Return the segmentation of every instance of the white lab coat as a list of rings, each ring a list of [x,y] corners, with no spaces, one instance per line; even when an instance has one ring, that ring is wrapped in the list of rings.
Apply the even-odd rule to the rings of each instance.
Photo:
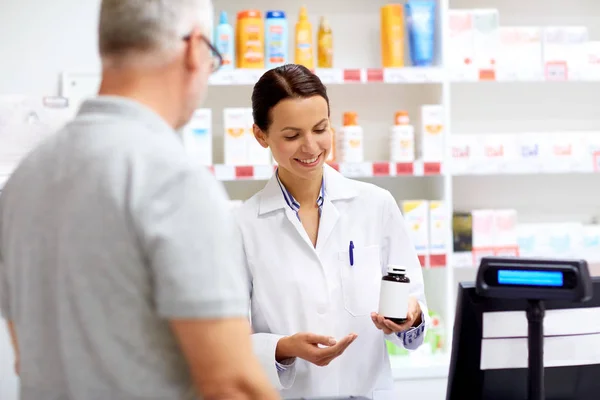
[[[325,194],[316,247],[311,242],[296,214],[287,206],[275,175],[263,189],[237,210],[251,284],[251,316],[254,349],[271,381],[281,392],[283,398],[360,395],[379,400],[395,399],[389,359],[384,338],[402,345],[402,341],[395,335],[386,336],[374,326],[370,314],[378,309],[380,281],[389,264],[406,266],[411,283],[411,293],[419,302],[427,321],[427,312],[421,268],[397,204],[389,192],[374,185],[348,179],[325,164],[324,171]],[[298,358],[283,373],[276,368],[275,351],[278,339],[299,332],[309,332],[332,336],[338,339],[354,331],[358,336],[342,355],[325,367],[320,367]],[[349,241],[354,242],[354,266],[349,263]],[[424,333],[412,344],[414,349],[423,342]]]

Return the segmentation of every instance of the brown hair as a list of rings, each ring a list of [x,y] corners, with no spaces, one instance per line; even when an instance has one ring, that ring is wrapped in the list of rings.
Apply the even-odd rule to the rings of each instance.
[[[321,96],[326,100],[329,114],[329,100],[326,88],[318,77],[305,67],[300,65],[292,64],[287,64],[267,71],[258,81],[254,87],[252,95],[252,106],[254,123],[265,133],[272,123],[270,116],[270,112],[279,102],[288,98],[307,98],[315,96]]]

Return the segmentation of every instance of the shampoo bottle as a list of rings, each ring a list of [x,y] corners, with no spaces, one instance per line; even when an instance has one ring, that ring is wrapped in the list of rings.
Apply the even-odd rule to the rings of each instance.
[[[317,50],[318,54],[318,68],[333,68],[333,36],[330,24],[328,20],[323,16],[320,21],[317,40],[318,44]]]
[[[270,69],[286,64],[288,61],[288,26],[285,13],[282,11],[269,11],[266,13],[265,28],[265,52],[265,68]]]
[[[338,132],[337,137],[336,156],[340,162],[357,163],[364,161],[363,130],[358,124],[358,115],[354,112],[345,112],[343,119],[343,128]]]
[[[435,30],[436,2],[432,0],[408,0],[405,7],[407,17],[411,59],[413,66],[432,66],[434,54]]]
[[[261,69],[265,67],[264,56],[264,23],[262,19],[261,12],[257,10],[246,10],[238,13],[236,36],[237,39],[236,46],[237,55],[236,60],[238,68],[256,68]]]
[[[396,68],[404,66],[404,18],[402,5],[398,4],[389,4],[381,7],[381,40],[382,66],[385,68]]]
[[[309,69],[314,69],[313,41],[312,36],[312,26],[308,18],[306,7],[301,7],[299,18],[295,28],[295,63],[304,66]]]
[[[390,161],[398,163],[407,163],[414,162],[415,156],[415,151],[414,128],[410,123],[408,112],[404,111],[398,111],[395,115],[395,120],[390,133]]]
[[[223,64],[221,68],[223,70],[229,70],[233,69],[235,65],[234,38],[234,34],[233,27],[228,22],[227,13],[223,10],[220,15],[220,19],[215,31],[215,46],[223,58]]]

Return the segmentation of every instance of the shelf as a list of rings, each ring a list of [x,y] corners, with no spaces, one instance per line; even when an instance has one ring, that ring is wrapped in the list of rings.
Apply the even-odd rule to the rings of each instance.
[[[553,75],[546,75],[542,67],[535,69],[519,69],[517,65],[516,68],[508,70],[500,68],[493,70],[481,70],[474,68],[452,68],[442,69],[442,74],[449,82],[456,83],[483,83],[487,82],[506,83],[519,83],[546,83],[569,82],[600,82],[600,67],[585,68],[575,72]]]
[[[426,379],[443,379],[448,377],[450,358],[448,354],[438,354],[440,355],[422,356],[415,356],[411,355],[405,356],[390,356],[392,372],[392,376],[395,381]]]
[[[403,84],[441,83],[443,80],[443,69],[435,67],[406,67],[393,69],[371,68],[343,69],[338,68],[326,69],[316,69],[314,71],[320,78],[324,84],[349,84],[380,83]],[[209,85],[254,85],[266,70],[256,69],[238,69],[229,71],[218,71],[210,77]]]
[[[581,169],[557,168],[551,168],[550,166],[547,168],[537,168],[523,169],[519,170],[515,169],[487,168],[478,169],[474,167],[472,171],[466,172],[449,172],[454,177],[468,177],[491,176],[506,176],[517,175],[522,176],[531,175],[535,176],[546,175],[559,175],[582,174],[588,175],[591,174],[596,174],[600,173],[600,169],[592,170],[591,168],[587,170]]]
[[[331,163],[330,165],[345,176],[351,178],[362,178],[381,177],[404,176],[408,177],[413,176],[438,176],[444,173],[441,163],[416,161],[411,163],[374,162],[352,163]],[[237,166],[219,164],[209,167],[219,181],[262,180],[266,180],[270,179],[276,167],[275,165]]]

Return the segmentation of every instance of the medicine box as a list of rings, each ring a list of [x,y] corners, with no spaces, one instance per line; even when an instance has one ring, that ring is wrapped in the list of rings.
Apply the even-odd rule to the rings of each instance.
[[[184,127],[182,131],[183,141],[186,151],[197,165],[208,166],[213,165],[212,153],[213,149],[212,142],[212,113],[211,109],[196,109],[189,122]]]
[[[446,255],[447,251],[448,231],[448,221],[447,210],[444,201],[429,201],[429,267],[445,267],[447,264]]]
[[[411,240],[414,246],[422,268],[428,266],[429,245],[429,205],[427,200],[410,200],[402,202],[401,207],[407,229]]]
[[[471,10],[451,9],[448,12],[448,24],[447,57],[447,68],[451,71],[453,79],[464,80],[467,69],[473,68],[474,58],[474,39],[473,18]]]
[[[224,163],[227,165],[240,166],[249,164],[247,148],[250,140],[248,129],[247,124],[247,108],[225,108],[223,112],[224,114]]]
[[[477,9],[472,10],[474,34],[474,52],[475,56],[474,63],[479,72],[479,80],[494,80],[497,61],[500,46],[499,25],[499,13],[498,9]]]
[[[423,105],[421,109],[421,157],[424,162],[441,162],[444,160],[445,142],[445,123],[444,108],[440,105]]]

